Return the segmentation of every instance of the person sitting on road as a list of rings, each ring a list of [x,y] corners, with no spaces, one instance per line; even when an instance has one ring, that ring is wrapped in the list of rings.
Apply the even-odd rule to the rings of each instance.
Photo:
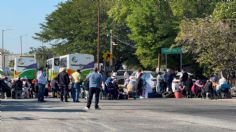
[[[32,90],[35,96],[36,99],[38,96],[38,88],[37,79],[33,79],[32,82]]]
[[[27,78],[24,78],[23,81],[23,97],[25,98],[29,98],[30,96],[30,91],[29,93],[30,89],[30,85]]]
[[[18,79],[15,83],[15,89],[18,90],[22,90],[23,87],[23,83],[21,79],[19,77]]]
[[[18,79],[13,81],[12,86],[12,98],[18,98],[18,94],[19,95],[21,96],[23,87],[23,83],[21,79],[19,77]]]
[[[109,76],[105,82],[105,92],[111,95],[112,97],[112,98],[116,99],[118,94],[118,88],[115,82],[115,77],[113,76],[110,77]]]
[[[192,85],[191,90],[191,94],[195,96],[195,97],[204,96],[202,95],[204,88],[205,84],[204,83],[202,80],[199,80],[195,81],[196,82]]]
[[[218,94],[220,98],[226,98],[224,97],[230,98],[230,96],[231,96],[229,91],[230,87],[230,85],[229,85],[227,80],[226,79],[221,72],[221,78],[219,80],[218,84],[216,88],[217,94]],[[224,96],[221,95],[225,94],[224,95]]]
[[[217,86],[217,83],[216,83],[218,79],[217,78],[216,76],[214,76],[210,77],[210,78],[207,82],[204,89],[205,89],[206,93],[206,97],[207,97],[211,99],[217,99],[218,97],[215,87]]]
[[[130,80],[127,86],[128,95],[128,99],[129,98],[133,97],[131,98],[136,99],[137,96],[136,89],[137,82],[133,76],[130,76],[129,80]]]

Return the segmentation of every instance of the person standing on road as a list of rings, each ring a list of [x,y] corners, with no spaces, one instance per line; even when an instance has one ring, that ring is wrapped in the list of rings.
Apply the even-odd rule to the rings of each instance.
[[[81,80],[80,70],[78,69],[77,71],[72,74],[72,82],[73,82],[72,86],[73,84],[72,89],[72,94],[73,102],[81,102],[79,101],[80,91],[80,78]]]
[[[41,67],[37,73],[37,80],[39,89],[38,94],[38,102],[44,102],[44,96],[46,81],[47,83],[46,75],[43,70],[43,67]]]
[[[182,74],[181,72],[180,80],[181,84],[185,87],[187,86],[187,84],[189,77],[187,72],[183,69],[182,70]]]
[[[172,82],[174,78],[174,76],[172,72],[172,70],[168,69],[167,70],[167,74],[165,80],[166,78],[165,82],[166,80],[166,86],[167,84],[168,91],[173,92],[172,89]]]
[[[54,77],[52,81],[51,79],[51,83],[50,81],[53,94],[52,92],[52,94],[53,98],[57,97],[58,94],[57,94],[59,90],[58,82],[57,79],[58,81],[57,77]]]
[[[58,84],[60,89],[61,95],[61,101],[64,102],[62,101],[68,102],[68,95],[69,87],[70,79],[68,73],[66,72],[66,68],[61,68],[61,72],[59,73],[57,78],[58,80]]]
[[[164,91],[163,92],[163,87],[164,79],[162,77],[161,72],[158,72],[157,74],[156,81],[157,79],[156,87],[156,91],[158,94],[162,94]]]
[[[143,85],[142,74],[142,70],[141,69],[137,71],[139,72],[136,73],[137,85],[137,93],[140,98],[143,98]]]
[[[94,93],[95,95],[95,109],[100,109],[99,104],[98,106],[99,101],[99,97],[100,91],[102,85],[103,79],[101,74],[99,73],[98,72],[98,68],[96,68],[95,67],[94,72],[91,73],[85,78],[89,80],[89,97],[87,101],[87,106],[85,108],[86,110],[90,109],[91,104],[93,96]]]

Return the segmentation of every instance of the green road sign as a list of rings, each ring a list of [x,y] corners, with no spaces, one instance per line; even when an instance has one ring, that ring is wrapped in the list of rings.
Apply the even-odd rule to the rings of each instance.
[[[181,54],[182,53],[182,49],[180,48],[161,48],[161,54]]]

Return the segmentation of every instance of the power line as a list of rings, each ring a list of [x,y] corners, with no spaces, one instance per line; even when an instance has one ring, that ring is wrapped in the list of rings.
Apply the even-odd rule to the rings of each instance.
[[[118,41],[123,44],[124,44],[133,48],[135,48],[135,46],[133,44],[123,41],[119,39],[118,38],[118,37],[113,35],[113,39],[117,40]]]

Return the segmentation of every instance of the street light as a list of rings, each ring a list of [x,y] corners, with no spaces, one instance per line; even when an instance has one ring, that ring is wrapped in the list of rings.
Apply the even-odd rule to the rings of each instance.
[[[113,61],[112,57],[113,58],[113,45],[112,34],[112,30],[110,30],[110,53],[112,56],[111,60],[110,61],[110,67],[112,67]]]
[[[26,35],[22,35],[20,36],[20,40],[21,52],[21,57],[23,53],[23,51],[22,46],[23,48],[22,44],[23,46],[22,41],[23,36],[28,36]]]
[[[97,38],[97,67],[100,71],[100,66],[99,62],[100,64],[99,60],[100,56],[99,58],[100,52],[100,0],[98,0],[97,7],[98,5],[97,9],[98,7],[97,12],[97,29],[98,27],[97,31],[98,29]]]
[[[115,46],[119,45],[114,42],[113,43],[113,39],[112,30],[110,30],[110,53],[112,56],[110,62],[110,66],[112,69],[113,63],[113,46]]]
[[[1,51],[2,59],[2,69],[4,69],[5,65],[5,61],[4,48],[4,32],[7,31],[12,30],[10,29],[2,29],[2,53]]]

